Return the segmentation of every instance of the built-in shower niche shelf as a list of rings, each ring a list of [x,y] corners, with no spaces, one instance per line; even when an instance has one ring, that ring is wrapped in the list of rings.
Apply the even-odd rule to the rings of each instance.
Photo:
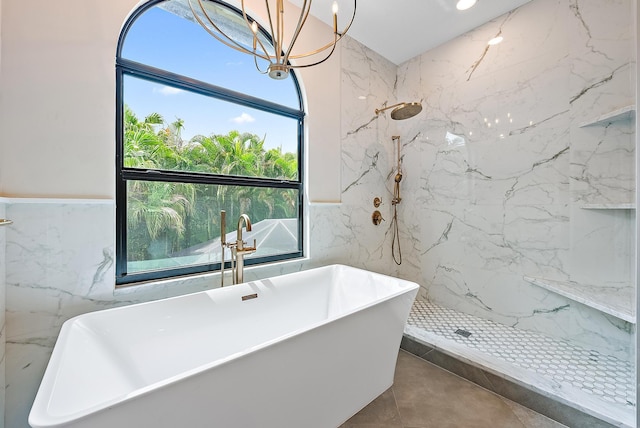
[[[606,125],[606,124],[617,121],[628,120],[635,118],[635,113],[636,109],[635,105],[629,105],[624,107],[623,107],[604,114],[590,120],[580,123],[578,127],[599,126]]]
[[[581,206],[582,209],[593,210],[635,210],[637,204],[630,202],[628,203],[595,203],[585,204]]]
[[[633,324],[636,324],[636,316],[634,306],[634,292],[631,284],[620,284],[620,286],[598,286],[578,283],[573,281],[561,281],[535,277],[524,276],[523,279],[528,282],[605,313]]]

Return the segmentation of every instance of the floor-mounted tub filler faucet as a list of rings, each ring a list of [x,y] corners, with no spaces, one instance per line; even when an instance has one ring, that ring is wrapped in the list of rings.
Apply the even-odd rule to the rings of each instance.
[[[244,262],[244,257],[255,252],[257,248],[255,238],[253,247],[244,246],[247,244],[243,241],[242,234],[243,223],[247,232],[252,231],[252,225],[248,214],[241,214],[238,220],[237,227],[237,237],[236,242],[226,243],[226,213],[223,209],[221,212],[221,247],[222,251],[221,256],[221,287],[224,286],[225,248],[231,248],[231,254],[232,284],[238,284],[244,282],[243,278]]]

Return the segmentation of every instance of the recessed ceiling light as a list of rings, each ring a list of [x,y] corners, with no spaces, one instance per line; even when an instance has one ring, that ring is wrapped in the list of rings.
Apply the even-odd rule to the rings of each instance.
[[[477,0],[458,0],[456,7],[459,10],[466,10],[474,6],[477,2]]]
[[[491,45],[496,45],[502,42],[503,41],[503,37],[501,36],[496,36],[488,41],[488,44]]]

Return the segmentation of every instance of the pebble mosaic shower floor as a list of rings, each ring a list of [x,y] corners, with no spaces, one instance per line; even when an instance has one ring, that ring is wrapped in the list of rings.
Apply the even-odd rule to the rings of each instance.
[[[425,301],[417,300],[414,304],[408,320],[408,324],[454,342],[461,344],[495,358],[563,384],[568,384],[596,397],[605,402],[619,404],[634,412],[636,404],[634,381],[634,368],[630,363],[560,340],[547,337],[533,332],[520,330],[449,309]]]

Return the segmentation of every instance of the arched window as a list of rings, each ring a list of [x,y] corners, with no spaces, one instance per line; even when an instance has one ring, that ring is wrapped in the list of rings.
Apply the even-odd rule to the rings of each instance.
[[[116,106],[117,128],[116,173],[117,285],[221,269],[220,210],[226,210],[228,241],[234,241],[238,217],[243,213],[249,214],[254,229],[242,237],[249,243],[257,242],[257,251],[245,259],[247,265],[269,262],[302,256],[303,158],[303,110],[300,88],[293,72],[287,80],[274,80],[257,72],[252,57],[224,46],[206,33],[193,18],[186,0],[156,0],[139,7],[126,22],[119,40],[116,61]],[[207,0],[208,5],[223,17],[230,30],[245,31],[240,11],[220,1]],[[226,249],[225,260],[231,255]]]

